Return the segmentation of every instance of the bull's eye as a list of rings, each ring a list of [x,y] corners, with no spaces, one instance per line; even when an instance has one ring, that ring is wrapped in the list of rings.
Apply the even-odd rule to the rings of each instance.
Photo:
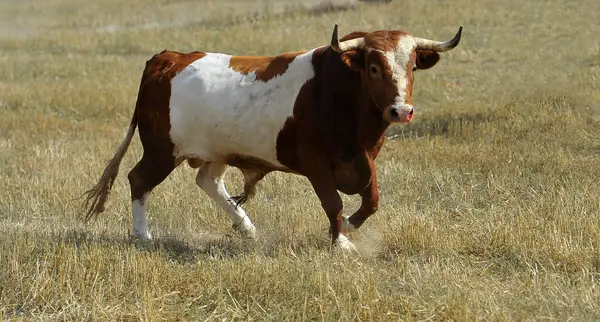
[[[412,69],[413,72],[417,70],[417,66],[415,65]]]
[[[370,72],[372,77],[380,77],[380,70],[378,66],[374,64],[371,64],[370,67]]]

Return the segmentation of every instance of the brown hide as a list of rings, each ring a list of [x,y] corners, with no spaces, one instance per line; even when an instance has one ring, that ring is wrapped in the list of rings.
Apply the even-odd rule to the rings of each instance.
[[[285,53],[271,57],[263,56],[265,57],[245,56],[232,56],[230,60],[229,67],[238,72],[246,75],[252,72],[256,72],[256,79],[261,81],[266,82],[277,76],[284,74],[288,67],[295,57],[306,52],[304,51]]]

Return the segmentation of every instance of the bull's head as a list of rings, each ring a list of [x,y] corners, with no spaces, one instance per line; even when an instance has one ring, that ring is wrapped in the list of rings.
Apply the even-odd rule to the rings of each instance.
[[[338,38],[337,23],[333,31],[331,46],[333,50],[341,54],[342,61],[351,69],[361,72],[363,85],[367,93],[382,112],[385,119],[391,123],[409,122],[412,118],[413,113],[412,98],[413,76],[414,71],[431,68],[437,63],[440,57],[438,53],[451,50],[459,44],[462,30],[462,25],[451,41],[442,42],[415,37],[402,31],[375,31],[370,33],[356,32],[344,37],[341,42]]]

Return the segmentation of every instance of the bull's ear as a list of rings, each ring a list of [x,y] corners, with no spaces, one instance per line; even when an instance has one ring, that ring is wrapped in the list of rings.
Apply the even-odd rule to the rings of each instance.
[[[430,50],[417,50],[416,65],[418,69],[423,70],[428,69],[432,67],[439,61],[440,57],[438,53],[434,51]]]
[[[350,50],[341,54],[341,58],[343,63],[353,70],[358,71],[362,70],[364,67],[364,63],[363,52],[360,50]]]

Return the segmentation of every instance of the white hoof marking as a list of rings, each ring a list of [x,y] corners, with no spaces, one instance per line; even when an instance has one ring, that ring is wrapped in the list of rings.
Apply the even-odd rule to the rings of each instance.
[[[133,234],[135,238],[139,238],[145,240],[152,240],[153,238],[152,234],[148,231],[139,231],[134,229]]]
[[[148,195],[148,193],[145,193],[141,199],[132,201],[133,228],[133,233],[134,237],[143,239],[147,240],[151,240],[152,236],[148,230],[147,217],[145,205]]]
[[[233,228],[241,234],[243,238],[250,239],[256,239],[256,229],[255,227],[247,216],[246,216],[241,223],[237,225],[233,225]]]
[[[338,238],[336,239],[335,243],[337,247],[345,252],[355,252],[357,251],[356,247],[352,244],[348,238],[342,234],[339,234]]]

